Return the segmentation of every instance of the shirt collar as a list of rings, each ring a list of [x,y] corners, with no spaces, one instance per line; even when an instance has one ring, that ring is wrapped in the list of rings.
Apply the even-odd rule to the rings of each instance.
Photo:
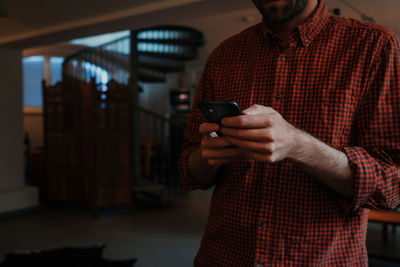
[[[329,14],[326,5],[323,0],[319,0],[319,3],[314,13],[301,24],[297,26],[296,30],[290,35],[289,41],[295,41],[299,38],[304,46],[308,46],[315,38],[321,31],[327,23]],[[264,36],[266,36],[267,41],[270,42],[275,38],[273,33],[267,26],[263,18],[261,25],[261,30]]]

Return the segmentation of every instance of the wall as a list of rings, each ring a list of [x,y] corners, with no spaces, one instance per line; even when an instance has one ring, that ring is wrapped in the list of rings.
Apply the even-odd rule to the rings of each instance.
[[[26,131],[29,135],[30,145],[32,149],[38,149],[42,148],[44,144],[43,135],[44,126],[43,125],[43,118],[42,107],[26,107],[28,106],[24,107],[23,118],[23,128],[24,134]]]
[[[251,8],[249,9],[243,9],[238,11],[220,14],[192,20],[188,20],[183,22],[186,26],[192,27],[204,33],[206,40],[205,46],[200,49],[198,59],[187,63],[187,67],[189,71],[192,70],[198,71],[202,69],[209,55],[221,42],[251,26],[261,22],[261,16],[256,8]]]
[[[0,213],[8,212],[37,205],[37,191],[30,188],[25,187],[23,167],[23,139],[22,116],[22,60],[20,51],[7,48],[0,48],[0,79],[1,83],[0,90],[0,98],[2,101],[0,108],[0,204]]]
[[[23,186],[23,142],[22,119],[22,76],[21,55],[19,51],[4,48],[0,48],[0,78],[1,82],[0,93],[0,99],[2,99],[0,118],[0,148],[0,191],[7,190],[11,190]]]
[[[143,87],[143,92],[140,93],[139,105],[143,108],[149,110],[165,117],[168,117],[169,111],[169,89],[177,87],[178,74],[168,74],[167,79],[165,83],[145,83],[141,84],[142,89]]]

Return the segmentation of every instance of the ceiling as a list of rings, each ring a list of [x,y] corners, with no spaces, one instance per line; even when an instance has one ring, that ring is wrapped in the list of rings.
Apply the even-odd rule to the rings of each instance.
[[[57,25],[88,17],[91,18],[100,16],[109,13],[117,12],[121,10],[135,8],[141,6],[151,4],[159,0],[134,1],[130,0],[107,1],[89,0],[70,0],[66,1],[60,0],[37,0],[33,1],[25,0],[2,0],[0,7],[1,12],[8,19],[9,27],[5,28],[1,27],[0,32],[1,35],[18,32],[39,27],[47,27],[51,25]]]
[[[49,35],[59,32],[70,31],[70,30],[108,22],[153,12],[197,2],[203,0],[118,0],[116,1],[110,0],[37,0],[33,1],[27,0],[0,0],[0,44],[13,43],[17,43],[23,40],[36,38],[40,36]]]
[[[109,0],[56,0],[39,0],[33,1],[25,0],[0,0],[0,15],[5,14],[0,19],[0,44],[20,48],[24,48],[64,41],[87,36],[129,29],[137,29],[162,24],[184,24],[183,20],[206,16],[212,14],[243,9],[252,7],[251,1],[235,0],[122,0],[115,1]]]
[[[195,19],[200,19],[221,14],[226,14],[253,9],[251,0],[109,0],[37,0],[33,1],[27,0],[0,0],[0,45],[6,45],[22,49],[62,42],[81,37],[129,29],[135,29],[163,24],[177,24],[184,25]],[[394,28],[398,33],[400,29],[400,17],[398,13],[400,6],[400,0],[326,0],[329,8],[340,7],[343,15],[360,19],[360,12],[372,17],[375,22]]]

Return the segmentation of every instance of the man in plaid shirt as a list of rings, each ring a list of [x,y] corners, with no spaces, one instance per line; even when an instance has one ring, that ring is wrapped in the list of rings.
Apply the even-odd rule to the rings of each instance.
[[[206,64],[186,129],[180,165],[182,183],[186,190],[205,189],[215,186],[206,230],[194,266],[368,266],[368,259],[365,245],[368,209],[392,209],[400,204],[400,65],[399,42],[392,31],[384,27],[328,14],[325,2],[316,0],[252,0],[263,16],[263,21],[226,40],[213,51]],[[202,99],[235,100],[244,110],[244,115],[222,119],[221,125],[206,122],[196,103]],[[222,136],[212,137],[211,132],[221,131]]]

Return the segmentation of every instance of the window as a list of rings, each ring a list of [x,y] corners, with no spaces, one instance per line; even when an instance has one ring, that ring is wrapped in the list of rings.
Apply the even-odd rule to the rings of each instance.
[[[44,56],[32,56],[23,59],[23,104],[26,106],[42,106],[42,88],[43,70]]]
[[[64,61],[64,58],[60,57],[51,57],[50,60],[50,65],[51,81],[51,85],[54,85],[62,80],[62,65]]]
[[[42,81],[44,78],[44,73],[43,71],[45,60],[44,56],[31,56],[23,59],[23,102],[24,106],[42,106]],[[51,57],[49,62],[50,66],[51,86],[62,80],[62,65],[65,59],[61,57]]]

